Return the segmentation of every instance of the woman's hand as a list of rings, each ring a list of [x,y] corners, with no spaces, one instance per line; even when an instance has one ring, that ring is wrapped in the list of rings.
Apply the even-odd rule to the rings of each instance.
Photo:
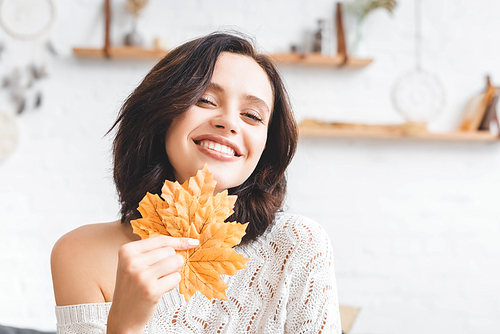
[[[108,318],[108,333],[143,333],[144,328],[155,312],[157,305],[163,294],[175,288],[179,283],[181,278],[178,272],[184,262],[182,256],[176,254],[175,250],[185,250],[196,247],[200,241],[195,239],[183,238],[176,238],[165,236],[160,236],[128,243],[121,247],[119,254],[115,291]]]

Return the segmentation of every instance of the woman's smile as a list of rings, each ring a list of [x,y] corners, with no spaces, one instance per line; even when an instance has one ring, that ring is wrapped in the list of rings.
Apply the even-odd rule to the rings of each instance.
[[[234,150],[230,147],[210,140],[202,140],[200,141],[195,141],[195,145],[196,144],[199,151],[204,154],[213,159],[226,162],[235,161],[239,159],[239,156],[236,155]]]
[[[241,156],[241,151],[237,144],[223,137],[217,135],[209,134],[198,136],[193,140],[200,150],[203,152],[207,151],[202,149],[205,149],[217,152],[228,157],[237,157]]]

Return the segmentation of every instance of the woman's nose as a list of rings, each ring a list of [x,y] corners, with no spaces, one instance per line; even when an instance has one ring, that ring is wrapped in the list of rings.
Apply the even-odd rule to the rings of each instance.
[[[225,110],[219,114],[212,118],[211,122],[214,127],[224,130],[233,134],[237,134],[239,131],[238,124],[237,111]]]

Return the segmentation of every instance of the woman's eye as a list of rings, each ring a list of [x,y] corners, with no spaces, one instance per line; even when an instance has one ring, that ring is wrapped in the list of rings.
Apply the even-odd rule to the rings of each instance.
[[[244,113],[244,117],[245,116],[255,121],[260,122],[262,123],[262,119],[258,114],[254,113]]]
[[[198,103],[210,105],[216,105],[213,102],[205,98],[200,98],[198,101]]]

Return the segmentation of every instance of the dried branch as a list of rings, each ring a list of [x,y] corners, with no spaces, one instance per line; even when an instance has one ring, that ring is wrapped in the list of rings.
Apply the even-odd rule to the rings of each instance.
[[[139,17],[142,11],[147,5],[149,2],[149,0],[128,0],[125,5],[125,8],[130,12],[131,12],[136,19]]]
[[[389,13],[393,14],[393,11],[397,4],[397,0],[355,0],[347,4],[346,5],[346,9],[354,14],[358,19],[360,21],[364,20],[368,14],[379,8],[383,8],[389,11]]]

